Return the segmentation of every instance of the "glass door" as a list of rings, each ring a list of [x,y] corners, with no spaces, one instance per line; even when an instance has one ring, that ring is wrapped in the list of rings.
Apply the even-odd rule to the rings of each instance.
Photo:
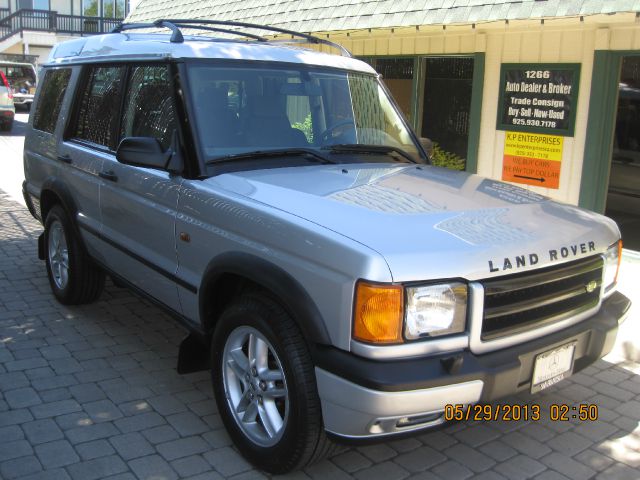
[[[625,247],[640,251],[640,55],[636,56],[624,56],[622,60],[618,91],[618,99],[607,200],[606,214],[616,220],[622,232]]]
[[[412,111],[414,72],[415,57],[360,57],[360,59],[366,61],[382,76],[382,80],[401,110],[408,122],[413,125],[412,116]]]
[[[448,56],[450,57],[428,57],[423,60],[423,67],[422,110],[420,128],[420,135],[432,140],[434,144],[433,159],[434,164],[458,170],[465,170],[469,141],[469,131],[474,65],[474,58],[470,57]]]

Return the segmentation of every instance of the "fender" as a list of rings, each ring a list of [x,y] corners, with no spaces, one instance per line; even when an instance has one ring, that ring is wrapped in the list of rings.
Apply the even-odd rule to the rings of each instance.
[[[78,210],[74,200],[67,186],[61,180],[56,177],[49,177],[44,181],[40,190],[40,202],[41,214],[43,222],[46,221],[46,214],[51,206],[52,205],[42,197],[46,197],[50,192],[57,197],[68,215],[75,225],[75,220]]]
[[[40,198],[28,191],[28,183],[26,179],[22,183],[22,192],[25,203],[31,215],[37,220],[41,223],[43,223],[43,219],[41,217]]]
[[[56,177],[49,177],[43,183],[40,192],[40,207],[43,226],[46,221],[46,215],[54,203],[60,203],[70,219],[74,230],[74,234],[78,240],[83,250],[87,253],[81,233],[76,220],[78,209],[76,204],[66,184]],[[44,260],[44,237],[41,241],[39,238],[39,257],[42,255],[41,259]],[[56,197],[56,201],[52,201],[52,197]]]
[[[238,252],[228,252],[220,255],[211,260],[204,273],[202,283],[199,289],[199,309],[204,328],[206,329],[206,296],[210,289],[223,274],[234,274],[258,284],[273,293],[300,327],[305,337],[310,343],[331,344],[330,338],[321,314],[313,300],[299,282],[283,269],[263,259],[250,254]]]

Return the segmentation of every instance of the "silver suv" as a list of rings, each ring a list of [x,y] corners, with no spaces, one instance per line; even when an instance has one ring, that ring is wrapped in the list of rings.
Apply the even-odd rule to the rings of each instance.
[[[32,214],[45,225],[37,245],[56,298],[66,304],[90,302],[99,297],[106,274],[170,311],[191,332],[181,345],[177,370],[184,372],[210,368],[219,414],[241,453],[266,471],[283,472],[308,464],[332,452],[332,439],[385,438],[442,424],[463,407],[524,391],[537,392],[586,367],[609,351],[630,302],[615,290],[621,245],[618,227],[609,219],[498,181],[430,166],[424,150],[376,74],[367,64],[350,57],[290,46],[291,36],[328,49],[327,41],[297,33],[239,23],[175,20],[122,26],[116,33],[73,40],[58,45],[44,67],[26,137],[24,196]],[[183,28],[217,31],[222,38],[182,35]],[[286,44],[256,34],[259,28],[286,36]],[[153,26],[172,30],[170,34],[135,32]]]

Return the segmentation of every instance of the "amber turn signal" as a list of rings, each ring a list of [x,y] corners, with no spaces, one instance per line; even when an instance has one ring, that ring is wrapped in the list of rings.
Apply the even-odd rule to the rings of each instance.
[[[378,285],[360,281],[356,287],[356,297],[354,315],[353,337],[357,340],[372,343],[402,343],[403,307],[403,288],[398,285]]]
[[[618,255],[616,272],[614,280],[614,283],[617,283],[618,275],[619,274],[622,257],[623,243],[622,239],[621,238],[618,242]]]

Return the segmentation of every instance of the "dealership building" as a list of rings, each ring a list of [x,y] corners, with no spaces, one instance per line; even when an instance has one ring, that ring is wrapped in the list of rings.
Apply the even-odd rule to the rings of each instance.
[[[243,21],[274,26],[312,34],[335,41],[375,67],[418,135],[434,140],[437,163],[517,184],[540,194],[614,216],[622,226],[625,237],[640,244],[640,0],[304,0],[141,0],[126,21],[148,21],[160,18],[186,18]]]

